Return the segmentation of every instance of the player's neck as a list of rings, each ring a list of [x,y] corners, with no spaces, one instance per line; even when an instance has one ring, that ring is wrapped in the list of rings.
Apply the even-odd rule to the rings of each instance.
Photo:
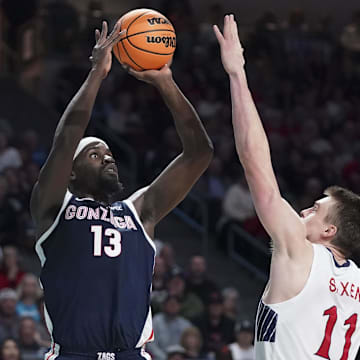
[[[89,198],[95,201],[100,203],[105,206],[107,206],[111,204],[110,198],[111,197],[105,194],[91,194],[87,192],[75,191],[74,190],[74,195],[79,198]]]
[[[330,244],[326,245],[326,246],[331,252],[333,256],[337,263],[341,265],[345,263],[347,260],[343,255],[337,248]]]

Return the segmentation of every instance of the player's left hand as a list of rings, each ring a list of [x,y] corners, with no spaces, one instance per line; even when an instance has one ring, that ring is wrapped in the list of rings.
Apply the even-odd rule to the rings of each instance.
[[[168,80],[172,78],[172,72],[170,68],[170,64],[165,64],[161,69],[157,70],[152,70],[136,71],[128,67],[124,67],[128,72],[130,74],[136,78],[137,79],[153,85],[157,86],[161,84],[161,82]]]
[[[238,30],[234,15],[226,15],[224,19],[224,28],[222,34],[217,25],[214,25],[213,29],[219,43],[221,51],[221,57],[224,68],[226,72],[230,75],[236,74],[244,68],[245,60],[243,54],[243,48],[240,42],[238,34]]]

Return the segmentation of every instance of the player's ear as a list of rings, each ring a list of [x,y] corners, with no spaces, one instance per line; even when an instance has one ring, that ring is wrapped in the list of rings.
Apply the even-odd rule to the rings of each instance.
[[[337,227],[335,225],[331,224],[330,224],[328,226],[327,224],[325,231],[324,229],[324,233],[323,233],[325,238],[331,238],[335,236],[337,232]]]
[[[70,181],[74,181],[76,179],[76,175],[74,171],[75,170],[72,170],[70,176]]]

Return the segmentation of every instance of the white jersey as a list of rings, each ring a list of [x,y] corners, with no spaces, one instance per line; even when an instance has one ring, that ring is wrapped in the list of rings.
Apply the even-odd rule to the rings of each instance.
[[[284,302],[273,304],[266,304],[261,300],[258,309],[256,321],[255,350],[257,360],[305,360],[309,359],[354,360],[360,345],[360,269],[350,260],[341,265],[337,264],[331,252],[325,246],[313,244],[314,254],[313,263],[309,277],[302,291],[294,297]]]

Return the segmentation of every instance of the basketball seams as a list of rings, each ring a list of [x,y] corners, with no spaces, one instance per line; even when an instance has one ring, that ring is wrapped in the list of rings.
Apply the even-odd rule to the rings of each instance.
[[[167,53],[160,53],[149,50],[143,49],[139,47],[133,43],[132,43],[130,39],[127,39],[130,44],[130,45],[139,50],[145,52],[157,55],[161,55],[168,56],[173,54],[175,50],[175,48],[173,52]]]
[[[122,41],[121,44],[125,52],[128,57],[136,66],[142,70],[144,70],[144,68],[137,64],[129,54],[126,48],[123,43]]]
[[[116,47],[117,45],[117,50],[119,58],[119,62],[121,63],[122,62],[121,59],[121,53],[119,47],[119,42],[117,42]]]
[[[138,16],[130,22],[126,29],[126,32],[127,34],[132,24],[140,18],[145,15],[151,12],[153,12],[153,10],[150,10],[146,11]]]
[[[136,32],[130,35],[131,28],[139,24],[138,20],[145,16],[157,16],[157,12],[160,18],[168,19],[165,16],[158,12],[151,9],[147,9],[147,10],[139,14],[126,25],[126,36],[121,39],[117,42],[114,54],[118,56],[118,60],[122,63],[129,61],[134,64],[137,68],[141,70],[146,70],[141,66],[134,60],[133,55],[137,59],[138,56],[136,51],[151,54],[158,56],[171,56],[175,51],[175,47],[171,53],[162,53],[155,51],[145,49],[140,46],[146,46],[142,39],[139,44],[133,43],[130,38],[138,35],[150,33],[156,33],[163,32],[172,33],[173,35],[168,34],[176,39],[176,34],[174,29],[171,23],[169,22],[171,29],[155,29],[143,31],[138,30],[142,30],[141,27],[135,30]],[[124,21],[121,21],[120,26],[120,30],[125,27]],[[122,40],[126,40],[129,42],[126,43]],[[122,50],[125,52],[121,55]],[[131,50],[132,47],[135,51]],[[158,36],[154,34],[153,36]],[[139,41],[141,38],[139,36]],[[140,22],[142,23],[142,19]],[[119,44],[121,41],[121,45]]]

